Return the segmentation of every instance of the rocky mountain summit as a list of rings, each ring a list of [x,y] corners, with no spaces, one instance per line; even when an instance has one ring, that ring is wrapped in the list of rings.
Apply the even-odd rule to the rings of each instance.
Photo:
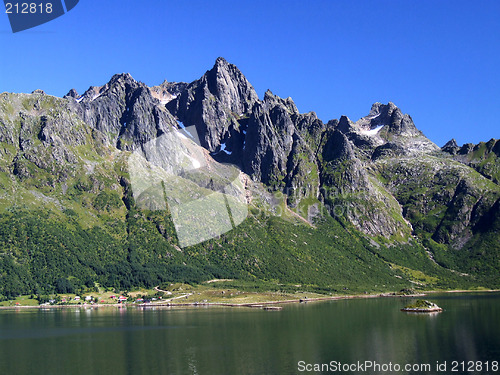
[[[175,99],[167,104],[169,111],[181,122],[186,126],[195,126],[200,138],[201,146],[212,152],[217,151],[222,143],[228,142],[228,150],[232,151],[235,137],[241,142],[243,130],[238,120],[248,115],[254,103],[258,101],[258,97],[253,87],[236,67],[222,58],[218,58],[213,68],[205,73],[202,77],[186,86]]]
[[[354,122],[345,116],[323,123],[314,112],[301,113],[291,98],[280,98],[268,90],[261,100],[240,69],[219,57],[213,67],[192,83],[166,81],[151,88],[127,74],[116,74],[103,86],[92,86],[81,95],[72,88],[64,98],[53,97],[39,90],[30,94],[0,94],[0,166],[3,208],[28,207],[28,201],[53,212],[74,212],[80,223],[114,222],[118,227],[128,220],[135,205],[127,159],[132,152],[147,156],[152,145],[160,138],[164,144],[148,162],[159,166],[164,160],[177,163],[180,176],[197,185],[190,189],[177,185],[176,202],[182,201],[182,194],[203,195],[204,189],[224,191],[225,169],[219,164],[232,164],[240,170],[238,180],[248,188],[247,200],[249,205],[274,204],[273,213],[280,204],[291,215],[310,225],[326,214],[348,230],[378,246],[397,246],[415,241],[424,246],[431,259],[444,267],[452,267],[463,261],[476,270],[498,270],[498,240],[498,229],[500,225],[500,140],[460,146],[453,139],[440,149],[418,129],[411,117],[393,103],[374,103],[366,116]],[[170,143],[186,142],[184,158],[169,154],[180,148]],[[157,229],[167,241],[175,241],[163,222]],[[159,196],[173,188],[159,185]]]
[[[314,204],[321,204],[342,213],[343,218],[367,235],[405,239],[423,226],[412,219],[414,215],[427,215],[431,212],[439,218],[433,226],[424,226],[434,240],[462,247],[471,235],[469,222],[479,220],[478,212],[486,213],[498,198],[498,142],[493,140],[483,146],[465,145],[460,148],[452,140],[441,149],[428,139],[415,125],[411,117],[393,104],[374,103],[367,116],[353,122],[346,115],[324,124],[313,112],[301,114],[291,98],[282,99],[268,90],[261,101],[252,86],[236,66],[219,57],[214,66],[199,79],[190,83],[165,83],[151,88],[125,74],[116,74],[104,86],[92,86],[81,96],[73,89],[65,97],[65,106],[94,132],[95,139],[123,151],[132,151],[171,130],[194,126],[199,138],[199,145],[208,151],[214,160],[236,165],[254,181],[262,183],[274,191],[282,191],[290,208],[298,208],[305,199]],[[41,141],[54,136],[44,129]],[[470,155],[484,149],[483,156],[478,159]],[[457,223],[458,227],[450,229],[443,221]],[[457,197],[466,194],[468,201],[457,201]],[[300,215],[308,218],[307,208]],[[465,167],[473,167],[479,174]]]

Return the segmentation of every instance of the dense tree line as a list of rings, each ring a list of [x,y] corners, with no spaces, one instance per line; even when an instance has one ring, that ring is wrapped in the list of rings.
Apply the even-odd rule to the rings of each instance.
[[[62,216],[50,215],[41,211],[23,211],[7,212],[0,215],[0,298],[4,299],[23,294],[74,293],[94,289],[97,282],[100,286],[126,290],[141,287],[149,288],[169,282],[198,283],[214,278],[237,279],[244,283],[281,285],[281,290],[297,284],[320,291],[348,291],[397,290],[411,286],[408,280],[412,270],[419,270],[434,283],[425,287],[464,287],[472,285],[473,280],[465,280],[437,265],[428,258],[423,247],[413,242],[398,246],[375,246],[364,237],[358,236],[330,217],[323,218],[313,227],[275,217],[250,216],[237,228],[217,238],[183,249],[178,247],[174,226],[167,211],[139,211],[131,206],[124,222],[116,224],[116,220],[104,220],[102,225],[89,228],[81,227],[74,212],[66,210]],[[108,197],[102,201],[102,210],[106,211],[108,206]],[[391,263],[398,264],[400,268],[390,268]],[[477,262],[477,256],[470,262]]]

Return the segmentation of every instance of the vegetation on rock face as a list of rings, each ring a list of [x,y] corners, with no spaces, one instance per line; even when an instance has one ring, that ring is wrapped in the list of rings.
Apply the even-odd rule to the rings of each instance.
[[[500,231],[499,140],[461,148],[451,142],[439,151],[394,104],[374,104],[369,115],[354,123],[346,117],[323,124],[314,113],[300,114],[291,99],[281,99],[268,91],[261,102],[238,68],[219,59],[214,68],[194,83],[166,83],[150,89],[127,75],[115,75],[107,85],[92,87],[81,97],[74,93],[62,99],[42,94],[0,94],[0,299],[29,294],[73,293],[93,290],[97,285],[123,290],[175,282],[196,283],[212,279],[232,279],[231,286],[261,290],[306,291],[320,293],[356,293],[380,291],[489,287],[499,287]],[[162,193],[174,191],[176,200],[194,199],[208,189],[224,189],[226,169],[215,161],[235,163],[245,172],[249,216],[233,230],[201,243],[181,248],[169,205],[147,207],[142,196],[134,196],[128,160],[132,150],[143,150],[147,142],[177,128],[177,120],[196,127],[204,149],[197,148],[207,161],[207,168],[182,172],[185,184],[162,185]]]

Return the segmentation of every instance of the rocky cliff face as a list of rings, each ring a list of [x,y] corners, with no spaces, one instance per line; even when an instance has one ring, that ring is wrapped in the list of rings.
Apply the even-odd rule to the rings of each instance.
[[[169,110],[184,126],[196,126],[201,145],[211,152],[220,151],[220,146],[224,143],[229,152],[241,148],[243,141],[243,128],[239,121],[249,116],[249,111],[258,98],[254,89],[237,67],[229,63],[222,58],[218,58],[213,68],[205,73],[201,78],[180,89],[177,97],[166,105]]]
[[[459,147],[454,138],[442,146],[442,151],[453,156],[454,159],[460,162],[470,166],[487,178],[498,184],[500,183],[500,140],[492,139],[487,142],[481,142],[476,145],[469,143],[467,143]]]
[[[234,163],[239,166],[256,181],[264,182],[276,189],[287,189],[291,192],[289,202],[294,207],[300,198],[312,193],[317,198],[319,183],[318,169],[315,157],[324,125],[314,114],[300,114],[291,99],[282,99],[274,95],[269,91],[264,95],[264,100],[260,101],[253,88],[237,67],[229,63],[222,58],[218,58],[213,68],[205,73],[201,78],[184,87],[176,98],[165,106],[184,126],[195,126],[202,146],[209,150],[217,161]]]
[[[69,178],[72,168],[81,168],[81,156],[75,149],[89,147],[103,156],[114,152],[139,150],[151,141],[166,133],[185,126],[195,126],[202,146],[210,159],[220,162],[235,164],[256,183],[263,183],[270,190],[284,193],[288,206],[306,218],[310,206],[327,205],[331,214],[369,236],[405,242],[412,235],[418,235],[460,248],[470,240],[499,197],[499,165],[500,141],[494,140],[476,145],[459,146],[452,140],[440,149],[417,128],[408,114],[404,114],[395,104],[374,103],[368,115],[354,122],[344,115],[325,124],[313,113],[300,113],[291,98],[283,99],[267,91],[261,101],[252,86],[237,67],[220,58],[199,80],[189,83],[170,83],[166,81],[157,86],[149,87],[126,74],[115,75],[103,86],[91,86],[82,96],[72,89],[62,100],[38,92],[28,95],[3,94],[4,111],[1,118],[0,141],[5,142],[2,161],[4,170],[9,170],[20,179],[34,178],[41,170],[55,177],[52,185]]]
[[[391,155],[396,156],[409,155],[422,152],[428,152],[437,151],[439,148],[424,136],[422,132],[417,129],[411,118],[408,114],[403,114],[403,112],[391,102],[386,105],[379,103],[373,104],[369,114],[354,123],[347,116],[342,116],[339,122],[338,129],[344,133],[366,156],[375,159],[382,155],[386,156]]]
[[[75,109],[70,102],[45,95],[42,91],[30,95],[22,94],[2,94],[0,99],[2,110],[0,114],[0,140],[2,144],[1,159],[2,171],[12,174],[22,181],[31,180],[39,186],[49,185],[53,187],[58,183],[64,183],[72,174],[79,158],[73,150],[86,146],[90,148],[95,148],[95,139],[100,139],[100,135],[93,132],[91,128],[87,127],[75,113]]]
[[[170,129],[177,127],[176,121],[170,113],[162,105],[163,96],[158,95],[158,90],[152,90],[142,83],[136,81],[128,74],[117,74],[106,84],[99,87],[91,86],[81,97],[77,97],[76,91],[72,90],[64,97],[70,101],[74,111],[78,113],[82,120],[101,133],[105,138],[108,144],[116,146],[119,150],[130,150],[159,136]],[[168,87],[164,90],[168,93]]]
[[[248,123],[243,148],[243,169],[255,180],[261,181],[275,189],[288,191],[291,198],[290,203],[294,206],[298,203],[297,199],[311,194],[317,198],[319,186],[319,179],[316,155],[324,125],[314,114],[300,115],[291,98],[282,99],[267,91],[263,101],[254,104]]]
[[[323,186],[321,199],[331,208],[332,215],[338,215],[343,217],[361,231],[372,236],[407,238],[411,231],[411,225],[402,217],[402,209],[395,198],[389,193],[367,166],[365,162],[356,156],[355,146],[341,130],[335,129],[326,133],[321,155],[321,181]],[[339,126],[345,123],[346,119],[341,119]]]

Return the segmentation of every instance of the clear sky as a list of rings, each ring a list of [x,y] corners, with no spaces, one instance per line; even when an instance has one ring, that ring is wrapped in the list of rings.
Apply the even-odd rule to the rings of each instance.
[[[500,0],[461,1],[457,0],[358,0],[265,1],[171,0],[80,0],[79,4],[64,16],[29,30],[12,34],[5,12],[0,17],[0,92],[29,92],[39,88],[52,95],[62,96],[74,87],[81,94],[91,85],[103,85],[114,73],[129,72],[136,79],[153,86],[165,80],[191,82],[212,67],[217,57],[222,56],[239,67],[253,85],[261,99],[267,88],[282,97],[292,96],[300,112],[314,111],[324,121],[346,115],[355,120],[367,114],[373,102],[393,102],[412,117],[418,128],[440,146],[453,137],[461,144],[500,138],[500,123],[497,112],[500,108]]]

